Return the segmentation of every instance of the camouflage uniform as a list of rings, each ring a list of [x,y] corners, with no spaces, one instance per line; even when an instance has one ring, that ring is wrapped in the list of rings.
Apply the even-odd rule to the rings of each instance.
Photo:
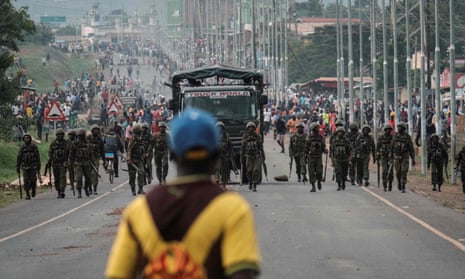
[[[168,172],[169,164],[168,166],[169,152],[169,148],[168,144],[169,136],[166,130],[166,125],[164,122],[160,122],[159,125],[160,131],[153,136],[153,145],[155,162],[156,168],[156,172],[159,183],[166,183],[166,179]]]
[[[84,184],[85,182],[84,188],[86,196],[90,196],[91,180],[91,176],[92,168],[90,164],[91,160],[90,147],[86,139],[86,129],[80,129],[77,133],[77,139],[72,145],[70,150],[68,164],[70,167],[74,167],[74,173],[76,181],[76,187],[78,191],[78,198],[81,198],[82,196],[83,179],[85,179]]]
[[[289,155],[291,158],[291,160],[295,160],[295,165],[296,173],[298,178],[298,182],[301,182],[301,178],[303,178],[303,182],[307,182],[306,171],[306,160],[307,162],[306,153],[306,143],[307,135],[304,131],[304,123],[299,123],[295,126],[297,126],[297,133],[291,136],[290,140],[289,151]]]
[[[409,155],[412,159],[412,164],[415,165],[414,149],[412,140],[409,134],[406,134],[407,124],[401,121],[398,125],[398,132],[394,134],[393,141],[393,148],[394,164],[396,176],[398,183],[398,190],[405,194],[405,185],[407,181],[407,175],[409,167]]]
[[[369,186],[369,173],[370,175],[369,169],[370,155],[371,153],[374,161],[376,160],[375,147],[373,137],[369,134],[371,129],[368,125],[362,126],[362,131],[356,141],[355,145],[357,149],[355,153],[357,157],[357,180],[360,186],[363,178],[365,182],[365,186]]]
[[[88,139],[89,149],[90,147],[91,161],[91,165],[92,169],[91,174],[91,183],[93,187],[93,193],[97,195],[98,179],[98,171],[100,163],[100,160],[105,161],[104,143],[102,138],[100,134],[100,128],[95,124],[91,129],[91,133],[92,133]],[[92,195],[92,188],[90,188],[89,191]]]
[[[346,139],[345,135],[345,131],[343,127],[338,127],[336,130],[336,135],[332,142],[330,147],[332,154],[336,176],[336,180],[338,184],[337,190],[345,190],[345,182],[347,177],[348,167],[349,159],[350,161],[351,151],[350,142]]]
[[[243,136],[242,140],[241,155],[241,162],[245,167],[249,181],[249,188],[255,192],[257,184],[260,183],[261,173],[262,159],[264,159],[263,145],[262,138],[255,132],[256,126],[254,122],[248,122],[246,126],[247,129]]]
[[[356,142],[358,138],[361,134],[358,130],[357,124],[352,123],[349,127],[349,131],[346,136],[349,141],[351,145],[352,152],[351,156],[351,160],[349,164],[349,175],[351,182],[352,185],[355,185],[355,183],[357,176],[357,172],[356,174],[357,168],[357,157],[355,153],[356,149]]]
[[[53,171],[54,180],[55,188],[58,194],[57,198],[65,198],[66,178],[66,167],[69,155],[69,151],[68,142],[64,138],[64,129],[57,129],[56,134],[56,139],[50,144],[49,153],[49,158]]]
[[[390,124],[385,124],[383,128],[384,134],[380,135],[377,140],[376,156],[377,162],[381,165],[382,173],[382,182],[384,191],[392,191],[393,171],[393,159],[392,146],[392,142],[393,136],[392,138],[391,132],[393,128]]]
[[[215,173],[216,181],[219,183],[224,184],[228,183],[230,175],[230,160],[233,159],[233,155],[232,143],[229,134],[226,132],[225,127],[223,122],[219,121],[217,125],[220,129],[221,137],[221,141],[218,148],[219,158],[216,168]]]
[[[16,167],[18,175],[22,169],[23,173],[23,183],[26,194],[26,198],[25,199],[29,200],[36,195],[36,191],[37,175],[40,170],[41,164],[40,159],[40,155],[38,149],[36,145],[32,143],[32,137],[28,134],[24,134],[23,139],[24,143],[19,150],[17,158]]]
[[[127,158],[129,177],[129,182],[131,189],[133,195],[136,195],[135,187],[136,179],[136,175],[137,173],[138,194],[144,194],[143,188],[145,180],[144,165],[144,159],[146,156],[146,149],[143,142],[141,138],[142,134],[142,128],[139,126],[135,126],[133,129],[133,137],[129,143],[127,153]]]
[[[151,184],[153,176],[152,175],[152,171],[153,149],[153,142],[149,127],[147,123],[142,124],[142,135],[141,139],[146,149],[146,153],[147,155],[145,159],[144,157],[144,170],[146,174],[146,176],[147,184]]]
[[[72,129],[74,130],[69,131],[68,134],[67,144],[68,152],[70,151],[73,143],[76,139],[76,130]],[[67,168],[69,176],[71,189],[74,189],[75,178],[74,173],[74,168],[71,166],[67,164]]]
[[[460,170],[461,174],[462,186],[463,194],[465,194],[465,147],[463,147],[460,151],[455,157],[455,160],[457,164],[456,169],[459,170]]]
[[[310,182],[312,186],[311,192],[315,192],[315,181],[317,184],[318,190],[321,190],[321,182],[323,173],[323,169],[322,154],[328,152],[326,148],[325,138],[320,135],[319,130],[319,123],[312,123],[310,126],[310,134],[307,139],[306,144],[306,151],[308,162],[308,170]]]
[[[430,143],[428,148],[427,165],[429,170],[431,165],[431,178],[433,187],[432,190],[436,192],[436,184],[438,187],[437,191],[441,192],[441,187],[444,181],[443,176],[443,169],[447,168],[448,160],[448,155],[446,147],[439,141],[439,137],[436,133],[431,136]]]

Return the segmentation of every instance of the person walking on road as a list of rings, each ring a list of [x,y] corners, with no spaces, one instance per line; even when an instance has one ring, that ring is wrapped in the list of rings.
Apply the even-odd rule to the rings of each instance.
[[[409,165],[409,156],[412,160],[412,165],[415,166],[415,154],[412,140],[409,134],[406,132],[407,128],[407,124],[404,122],[400,122],[398,125],[398,132],[394,135],[392,148],[393,152],[394,160],[394,164],[398,186],[399,191],[405,194],[406,188],[407,176]]]
[[[158,127],[159,125],[159,131],[153,137],[153,144],[154,154],[156,169],[156,173],[159,183],[165,183],[169,168],[168,162],[169,156],[169,146],[168,144],[169,140],[169,136],[166,130],[167,126],[165,122],[159,122]]]
[[[185,274],[191,270],[199,278],[256,279],[260,271],[260,254],[257,241],[254,217],[248,202],[237,193],[228,191],[211,180],[218,157],[218,145],[220,137],[214,118],[207,113],[196,109],[188,109],[171,122],[170,150],[177,167],[178,177],[165,184],[158,185],[144,196],[139,197],[124,210],[119,229],[108,259],[105,274],[106,279],[119,278],[191,278]]]
[[[382,174],[382,182],[384,191],[392,191],[393,171],[393,164],[392,141],[393,137],[391,132],[393,129],[390,124],[385,124],[383,128],[384,133],[377,138],[376,158],[379,165],[380,163]]]
[[[25,200],[30,200],[32,195],[33,199],[36,194],[36,190],[37,176],[40,170],[41,166],[40,155],[37,146],[32,142],[32,138],[30,134],[23,134],[23,140],[24,144],[20,148],[18,152],[16,166],[16,170],[19,176],[22,169],[23,175],[23,181],[24,189],[26,193]]]
[[[281,148],[281,153],[285,153],[285,140],[286,128],[286,124],[282,116],[278,116],[276,120],[275,127],[276,125],[277,141],[278,144]]]
[[[443,176],[444,168],[447,168],[448,160],[448,155],[446,147],[439,141],[439,135],[433,134],[431,137],[429,146],[428,147],[427,166],[429,170],[431,166],[431,182],[433,186],[432,191],[436,191],[441,192],[441,188],[444,181]]]
[[[335,137],[332,142],[330,149],[331,149],[334,166],[335,176],[338,186],[337,191],[345,190],[346,186],[345,184],[347,177],[348,168],[348,164],[350,160],[351,152],[350,142],[347,139],[345,135],[345,128],[341,126],[336,129]]]
[[[349,171],[348,171],[350,179],[352,185],[355,185],[355,183],[357,179],[357,154],[355,154],[356,148],[356,142],[360,135],[357,124],[353,123],[352,122],[349,126],[349,131],[347,134],[347,138],[349,141],[351,145],[352,154],[351,155],[351,160],[349,164]],[[360,184],[362,183],[361,181]]]
[[[297,123],[297,133],[291,136],[290,141],[289,149],[289,153],[290,159],[295,161],[295,168],[297,176],[299,182],[303,181],[304,183],[307,181],[306,170],[306,165],[307,160],[306,155],[306,145],[307,135],[304,131],[304,123]]]
[[[130,142],[128,146],[127,155],[127,159],[129,178],[129,184],[131,188],[132,195],[135,196],[136,194],[136,177],[137,175],[138,194],[144,194],[143,188],[145,180],[144,163],[144,158],[146,155],[146,149],[143,143],[142,138],[142,129],[139,125],[135,125],[133,129],[133,137]]]
[[[310,134],[307,139],[306,144],[306,154],[308,162],[308,170],[310,182],[312,186],[310,192],[315,192],[315,183],[317,183],[318,190],[322,189],[321,183],[323,175],[323,168],[322,153],[328,153],[326,146],[325,139],[319,132],[319,125],[316,121],[310,125]]]
[[[234,156],[232,144],[230,137],[225,128],[223,121],[218,121],[216,124],[220,131],[220,136],[221,140],[220,141],[218,150],[219,154],[219,161],[217,165],[215,173],[216,181],[220,184],[224,186],[229,182],[231,165],[230,167],[230,161],[235,159],[232,157]]]
[[[50,144],[49,151],[49,156],[50,164],[53,170],[54,182],[57,193],[57,198],[65,198],[66,178],[66,173],[67,163],[69,155],[69,147],[68,143],[64,138],[65,131],[60,127],[56,132],[56,139]]]
[[[361,133],[355,143],[356,151],[355,153],[357,157],[357,179],[360,187],[363,180],[365,186],[369,186],[369,176],[370,174],[369,169],[370,155],[372,155],[373,161],[375,164],[376,160],[376,153],[374,141],[372,135],[370,135],[371,129],[368,125],[363,125]]]
[[[261,172],[262,160],[264,160],[263,142],[261,137],[256,132],[256,124],[253,122],[248,122],[246,126],[246,131],[243,136],[242,141],[241,163],[245,168],[249,182],[249,189],[256,192],[256,188],[258,183],[260,183],[261,176]]]
[[[465,198],[465,145],[459,152],[459,153],[455,155],[456,167],[456,171],[459,170],[461,174],[462,188],[462,190]]]
[[[99,176],[98,171],[100,164],[100,160],[105,163],[104,142],[102,138],[100,131],[100,127],[94,124],[91,128],[91,134],[88,139],[88,142],[90,150],[91,159],[90,163],[92,171],[91,172],[91,182],[92,186],[89,190],[90,194],[95,193],[93,194],[97,195],[97,189],[99,181],[98,176]]]
[[[74,174],[76,182],[76,186],[78,193],[78,198],[82,198],[82,193],[83,183],[84,181],[84,189],[86,196],[90,196],[91,180],[91,173],[92,171],[90,163],[91,159],[90,148],[88,143],[86,139],[86,129],[79,129],[77,132],[77,139],[72,145],[70,149],[69,157],[68,162],[68,166],[74,168]]]

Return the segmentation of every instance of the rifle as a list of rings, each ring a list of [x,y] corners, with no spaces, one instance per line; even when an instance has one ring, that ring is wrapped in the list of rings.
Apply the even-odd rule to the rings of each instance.
[[[290,157],[290,161],[289,166],[290,164],[289,171],[289,180],[291,177],[292,169],[293,159],[291,155]]]
[[[378,158],[377,163],[377,185],[379,189],[380,186],[380,163]]]
[[[18,170],[18,180],[20,195],[20,199],[22,199],[22,191],[21,180],[20,173]]]
[[[327,151],[325,158],[326,156],[325,160],[325,164],[324,173],[322,180],[322,182],[325,182],[326,178],[327,169],[328,159],[328,153]]]
[[[89,159],[88,161],[90,162],[90,165],[92,169],[96,174],[98,178],[101,178],[101,175],[99,175],[97,167],[93,161]]]
[[[264,174],[265,172],[266,181],[268,181],[267,174],[267,166],[264,159],[264,154],[260,153],[260,160],[261,158]]]

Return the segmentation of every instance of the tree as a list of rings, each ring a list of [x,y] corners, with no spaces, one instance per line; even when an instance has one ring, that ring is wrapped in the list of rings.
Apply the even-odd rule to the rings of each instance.
[[[5,74],[7,69],[13,65],[14,52],[18,52],[19,50],[17,43],[19,41],[24,41],[25,35],[28,34],[33,34],[35,31],[35,24],[30,18],[27,7],[22,7],[17,10],[11,3],[10,1],[1,1],[0,6],[0,48],[2,48],[2,52],[0,54],[0,92],[2,92],[0,99],[0,105],[5,105],[11,103],[17,95],[17,91],[15,90],[19,84],[15,78],[9,79]]]

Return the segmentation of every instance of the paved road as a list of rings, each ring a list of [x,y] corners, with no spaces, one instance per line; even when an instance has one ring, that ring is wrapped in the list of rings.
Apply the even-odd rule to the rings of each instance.
[[[310,193],[309,186],[293,181],[287,183],[271,181],[273,176],[287,173],[288,161],[287,154],[281,154],[276,143],[268,135],[265,144],[268,161],[269,181],[259,186],[257,193],[250,192],[247,187],[236,184],[227,186],[230,190],[240,192],[250,203],[254,210],[263,259],[263,278],[281,279],[287,278],[462,278],[465,273],[465,216],[412,193],[402,194],[396,191],[389,193],[380,192],[377,188],[350,186],[343,192],[336,191],[335,182],[324,182],[322,192]],[[115,179],[115,184],[109,184],[107,176],[103,177],[98,195],[81,199],[73,198],[69,190],[65,199],[55,199],[55,193],[47,192],[41,194],[32,201],[21,201],[0,210],[0,278],[101,278],[120,216],[120,212],[132,199],[127,181],[127,173],[121,171],[121,177]],[[332,168],[328,166],[328,177],[332,177]],[[171,167],[171,175],[175,172]]]

